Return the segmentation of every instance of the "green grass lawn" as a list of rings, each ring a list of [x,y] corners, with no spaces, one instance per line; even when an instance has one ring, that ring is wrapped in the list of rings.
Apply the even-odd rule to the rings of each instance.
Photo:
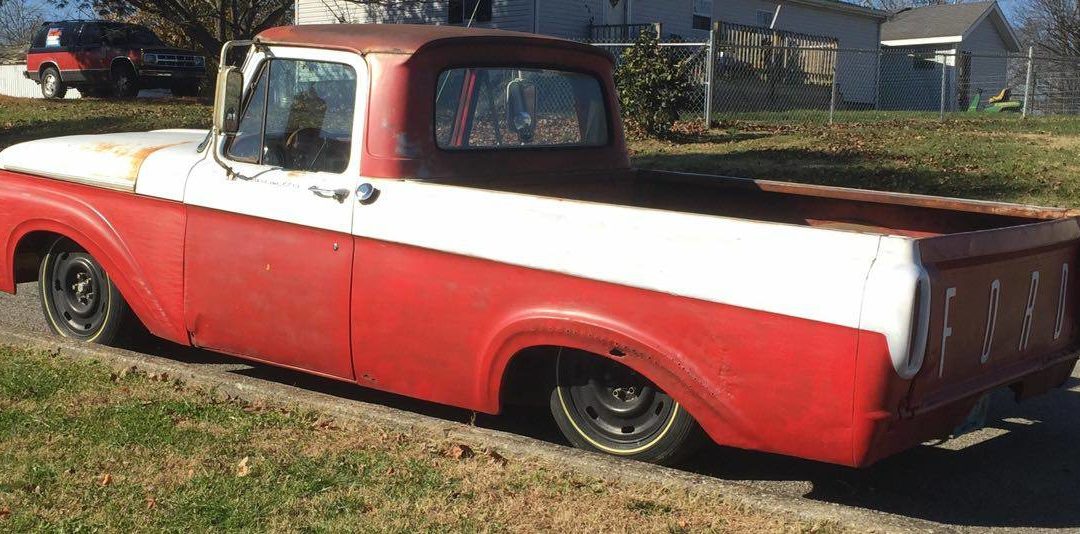
[[[94,362],[0,347],[0,532],[160,531],[201,532],[211,529],[254,531],[599,531],[836,531],[836,525],[806,525],[728,505],[717,494],[616,482],[569,473],[534,461],[513,461],[478,448],[462,455],[461,444],[430,441],[377,428],[342,428],[317,414],[241,403],[182,386],[163,377],[114,373]]]
[[[777,180],[1059,206],[1080,206],[1080,117],[1054,117],[1025,119],[1013,116],[953,117],[943,123],[934,118],[894,119],[890,114],[878,120],[831,125],[792,123],[770,120],[729,122],[705,134],[690,134],[676,141],[638,140],[630,142],[634,164],[641,167],[678,170]]]

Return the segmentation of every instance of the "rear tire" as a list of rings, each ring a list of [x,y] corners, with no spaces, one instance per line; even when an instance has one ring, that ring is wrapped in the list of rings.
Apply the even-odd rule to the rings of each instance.
[[[63,99],[66,95],[68,89],[62,80],[58,69],[51,66],[46,68],[41,72],[40,82],[41,92],[44,98],[49,99]]]
[[[695,420],[681,405],[640,374],[610,359],[581,352],[563,351],[556,359],[556,385],[550,396],[550,409],[561,432],[575,447],[657,464],[670,465],[676,464],[697,450],[704,440],[704,434]]]
[[[88,342],[107,344],[114,343],[131,316],[129,307],[101,265],[90,255],[70,239],[61,238],[54,241],[44,256],[39,271],[39,285],[42,308],[50,329],[60,336]]]

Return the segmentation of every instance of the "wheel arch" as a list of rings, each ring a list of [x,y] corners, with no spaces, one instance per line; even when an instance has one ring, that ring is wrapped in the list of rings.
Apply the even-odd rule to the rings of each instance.
[[[522,372],[516,366],[524,359],[545,362],[556,355],[560,349],[580,351],[619,362],[646,377],[678,402],[701,423],[703,419],[712,420],[713,407],[703,400],[706,385],[685,364],[676,352],[661,342],[636,329],[599,318],[575,316],[552,313],[541,313],[536,315],[520,316],[504,324],[493,338],[486,353],[484,376],[479,382],[478,402],[487,412],[499,413],[507,396],[504,388],[515,379],[515,372]]]
[[[182,325],[173,325],[161,304],[151,292],[141,268],[127,250],[121,239],[100,216],[67,213],[80,221],[78,225],[52,218],[38,218],[25,220],[16,226],[10,234],[4,250],[10,277],[10,291],[14,292],[16,282],[37,281],[38,274],[35,269],[31,275],[28,270],[26,256],[41,258],[48,246],[57,238],[69,238],[95,258],[103,267],[136,316],[149,331],[160,337],[176,340],[185,338]]]
[[[119,56],[112,59],[110,63],[110,69],[109,67],[110,74],[116,70],[118,66],[131,69],[132,73],[138,74],[138,70],[133,61],[129,57],[123,56]]]
[[[45,60],[39,65],[37,71],[39,75],[39,81],[43,75],[45,70],[50,67],[55,68],[61,81],[64,81],[63,73],[59,66],[55,61],[51,60]]]

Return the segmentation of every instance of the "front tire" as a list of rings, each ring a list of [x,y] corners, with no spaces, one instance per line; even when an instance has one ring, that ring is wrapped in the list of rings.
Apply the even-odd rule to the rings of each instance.
[[[555,420],[563,435],[576,447],[647,462],[668,465],[676,464],[694,452],[703,441],[703,432],[690,414],[677,402],[646,378],[627,367],[607,358],[579,352],[563,351],[556,359],[556,385],[550,396],[550,407]]]
[[[124,64],[118,64],[113,67],[111,74],[112,94],[115,98],[126,99],[137,97],[139,91],[138,82],[138,78],[135,71],[131,66]]]
[[[115,341],[128,321],[131,310],[101,265],[89,254],[68,238],[60,238],[51,245],[43,258],[39,272],[39,285],[42,308],[50,329],[60,336],[93,343],[109,344]]]

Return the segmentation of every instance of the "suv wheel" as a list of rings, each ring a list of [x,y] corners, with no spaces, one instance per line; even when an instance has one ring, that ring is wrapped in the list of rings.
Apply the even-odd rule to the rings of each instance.
[[[41,91],[44,98],[49,99],[60,99],[65,97],[67,92],[67,87],[61,79],[59,71],[54,67],[50,66],[45,68],[42,72],[41,78]]]
[[[118,64],[112,70],[112,88],[113,96],[120,98],[134,98],[139,92],[137,76],[134,70],[130,65]]]

